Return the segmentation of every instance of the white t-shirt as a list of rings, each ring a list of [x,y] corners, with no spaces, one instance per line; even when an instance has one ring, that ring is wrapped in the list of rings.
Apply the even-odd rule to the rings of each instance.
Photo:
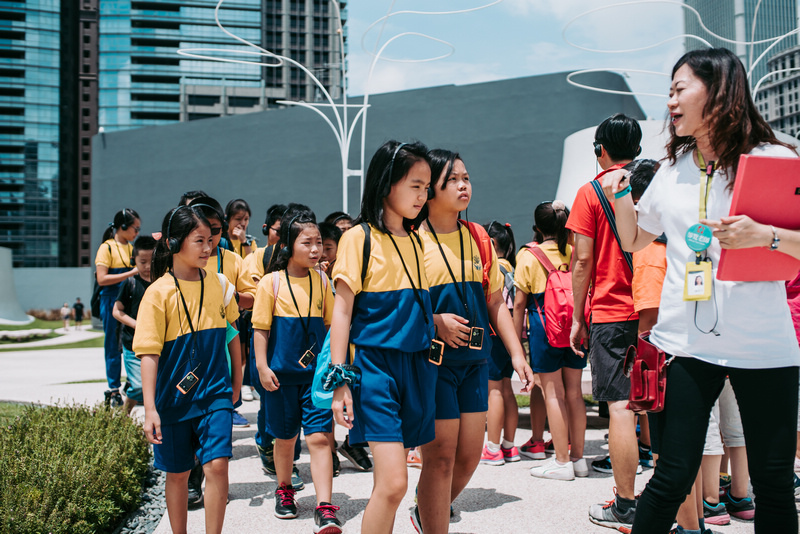
[[[695,165],[691,152],[680,156],[674,165],[662,165],[637,206],[639,227],[652,234],[667,233],[667,269],[660,302],[658,321],[651,333],[651,341],[668,354],[696,358],[713,364],[736,368],[774,368],[800,365],[800,350],[791,319],[784,282],[736,282],[715,280],[721,249],[718,239],[713,239],[708,251],[714,277],[711,301],[683,301],[685,268],[686,263],[696,258],[685,242],[685,233],[691,225],[698,223],[701,170]],[[717,220],[730,213],[731,192],[726,189],[728,183],[724,172],[718,171],[713,178],[708,200],[707,218]],[[751,154],[785,157],[796,157],[793,151],[781,146],[763,145],[752,150]],[[717,336],[700,332],[711,330],[716,321]]]

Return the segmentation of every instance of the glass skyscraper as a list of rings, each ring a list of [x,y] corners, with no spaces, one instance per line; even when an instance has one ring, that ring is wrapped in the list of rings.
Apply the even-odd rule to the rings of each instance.
[[[0,0],[0,246],[12,249],[14,266],[37,267],[57,266],[58,257],[59,68],[60,62],[60,0],[28,0],[24,3]]]

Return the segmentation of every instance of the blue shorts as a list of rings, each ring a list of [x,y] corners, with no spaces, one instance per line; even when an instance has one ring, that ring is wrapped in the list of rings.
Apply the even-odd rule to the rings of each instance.
[[[181,473],[191,470],[194,465],[195,455],[202,465],[218,458],[232,458],[232,410],[216,410],[203,416],[172,424],[163,424],[161,428],[162,436],[162,444],[153,446],[154,456],[154,466],[158,469],[170,473]]]
[[[429,350],[409,353],[393,349],[381,349],[356,346],[354,364],[361,369],[361,380],[352,389],[355,416],[350,434],[350,443],[379,442],[402,442],[407,449],[431,442],[435,436],[435,400],[436,366],[428,361]]]
[[[512,365],[510,356],[499,336],[492,336],[492,346],[491,357],[488,361],[488,379],[492,381],[499,381],[505,378],[510,378],[513,374],[514,370]]]
[[[133,351],[123,348],[123,357],[126,376],[126,382],[128,386],[125,391],[125,395],[129,398],[139,403],[143,403],[143,398],[141,378],[141,363],[140,359],[136,357]]]
[[[534,311],[528,315],[529,319],[529,326],[528,335],[531,359],[531,367],[534,373],[550,373],[558,371],[562,368],[581,369],[586,367],[588,359],[576,355],[570,347],[560,348],[553,348],[548,342],[545,331],[538,313]]]
[[[332,409],[323,409],[316,407],[312,401],[311,384],[303,384],[301,385],[282,385],[275,391],[265,391],[262,397],[266,413],[265,426],[266,432],[276,438],[286,440],[291,439],[298,435],[301,427],[306,435],[321,432],[331,432],[333,424]]]
[[[436,388],[436,419],[459,419],[462,413],[479,413],[488,411],[488,363],[484,363],[455,366],[439,366]]]

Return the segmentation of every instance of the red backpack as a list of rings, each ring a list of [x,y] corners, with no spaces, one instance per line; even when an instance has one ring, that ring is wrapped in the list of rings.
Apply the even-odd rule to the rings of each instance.
[[[572,324],[574,304],[572,285],[572,275],[568,264],[562,264],[559,268],[555,268],[542,249],[538,245],[524,247],[542,264],[548,273],[544,294],[544,317],[542,309],[539,305],[538,300],[534,298],[540,318],[544,327],[548,342],[553,348],[564,348],[570,346],[570,335]]]

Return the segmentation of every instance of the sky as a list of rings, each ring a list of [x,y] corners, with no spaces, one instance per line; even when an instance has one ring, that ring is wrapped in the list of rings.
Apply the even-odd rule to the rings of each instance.
[[[348,68],[348,95],[362,95],[367,89],[372,94],[450,84],[459,85],[581,69],[609,69],[623,74],[634,92],[659,94],[663,96],[636,96],[649,118],[664,119],[671,67],[684,52],[683,27],[683,11],[678,2],[628,1],[621,5],[622,0],[503,0],[482,10],[459,14],[437,15],[400,14],[391,17],[385,22],[378,49],[392,37],[405,32],[421,33],[431,37],[405,36],[395,40],[385,48],[368,84],[369,72],[382,24],[368,27],[391,11],[448,11],[468,9],[488,4],[494,0],[353,0],[347,2]],[[564,38],[581,47],[614,52],[585,51],[569,44]],[[449,54],[446,58],[433,61],[407,61],[428,59]],[[620,51],[654,46],[646,50],[618,53]],[[661,74],[637,73],[633,70],[654,71]],[[601,7],[605,9],[581,15]]]

